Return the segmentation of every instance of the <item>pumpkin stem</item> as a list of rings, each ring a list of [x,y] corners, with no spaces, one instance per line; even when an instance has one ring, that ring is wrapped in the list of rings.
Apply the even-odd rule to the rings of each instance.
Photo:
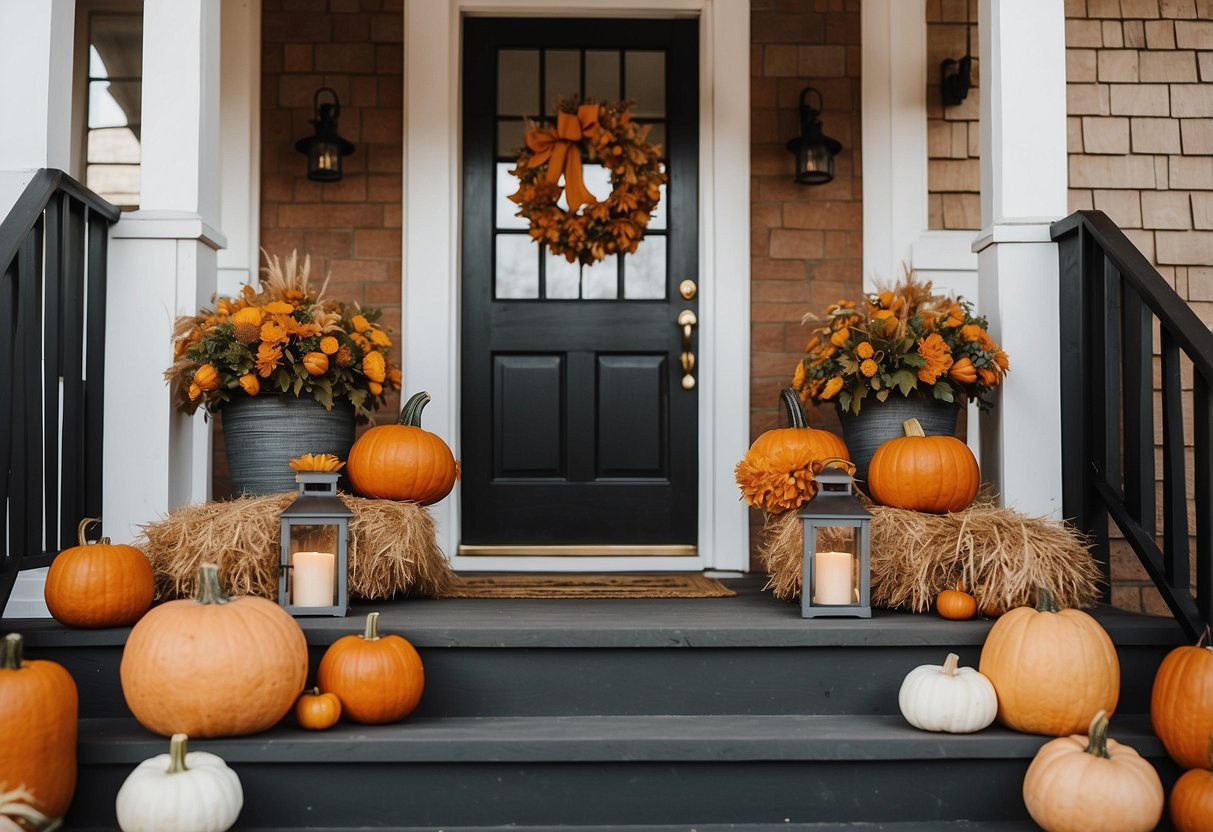
[[[96,523],[101,523],[101,518],[91,518],[85,517],[79,522],[77,531],[78,545],[82,546],[87,545],[86,531],[89,525]]]
[[[1109,758],[1107,747],[1107,737],[1109,721],[1104,710],[1100,710],[1094,717],[1090,725],[1088,734],[1089,740],[1085,752],[1103,758]]]
[[[406,426],[421,427],[421,413],[425,406],[430,402],[431,398],[427,392],[422,391],[415,394],[408,400],[402,409],[398,423]]]
[[[780,395],[783,404],[788,415],[791,427],[802,429],[809,427],[806,412],[795,390],[790,387],[786,387],[781,390]]]
[[[23,665],[23,638],[21,634],[11,633],[5,636],[2,658],[0,662],[0,669],[15,670],[21,669]]]
[[[1203,647],[1207,649],[1213,649],[1213,645],[1210,644],[1211,630],[1211,625],[1206,625],[1196,644],[1198,648]]]
[[[949,653],[946,658],[941,670],[944,675],[951,676],[955,676],[959,665],[959,656],[954,653]]]
[[[1042,586],[1038,586],[1037,591],[1037,597],[1036,610],[1040,612],[1044,612],[1059,613],[1060,609],[1051,591],[1047,588]]]
[[[197,603],[206,605],[213,604],[219,605],[228,603],[231,599],[224,593],[219,580],[217,564],[205,563],[199,566],[198,583],[194,597]]]
[[[369,641],[379,640],[378,626],[379,612],[370,612],[367,617],[363,639]]]
[[[165,774],[178,774],[189,770],[186,765],[185,758],[187,752],[188,736],[183,733],[177,733],[172,735],[170,742],[170,762]]]
[[[910,437],[925,437],[925,433],[919,421],[915,418],[911,418],[903,421],[903,431],[905,436]]]

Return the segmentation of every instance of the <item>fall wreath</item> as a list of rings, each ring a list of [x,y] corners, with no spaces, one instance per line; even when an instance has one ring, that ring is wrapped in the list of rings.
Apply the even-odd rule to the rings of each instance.
[[[520,179],[519,190],[508,198],[520,206],[517,215],[529,221],[531,238],[569,261],[590,265],[614,253],[634,253],[660,199],[660,186],[669,180],[660,161],[661,146],[647,142],[650,127],[632,121],[630,101],[601,103],[560,102],[555,127],[547,127],[528,121],[524,148],[512,173]],[[582,177],[582,156],[598,162],[610,172],[611,193],[601,200],[587,190]],[[562,191],[566,196],[568,211],[558,204]]]

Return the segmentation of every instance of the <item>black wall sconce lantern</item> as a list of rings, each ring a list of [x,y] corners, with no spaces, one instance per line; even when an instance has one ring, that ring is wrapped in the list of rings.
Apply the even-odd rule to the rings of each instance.
[[[299,140],[295,145],[296,149],[308,156],[308,178],[317,181],[339,181],[343,174],[343,157],[355,153],[355,146],[337,133],[337,121],[340,115],[340,102],[336,92],[330,87],[320,87],[314,95],[314,118],[310,122],[315,128],[315,135]],[[321,94],[326,92],[332,97],[331,102],[320,103]]]
[[[818,117],[822,110],[822,100],[819,91],[807,86],[800,94],[800,109],[801,135],[789,141],[785,147],[796,156],[796,168],[795,181],[800,184],[826,184],[834,178],[834,158],[843,148],[838,141],[822,133],[822,126]],[[805,99],[812,92],[817,98],[817,108],[810,106]]]
[[[959,105],[966,99],[971,86],[971,71],[972,65],[971,42],[971,26],[966,14],[965,28],[966,42],[965,55],[958,60],[949,58],[942,61],[940,71],[941,75],[940,86],[942,104],[946,107],[951,107]]]

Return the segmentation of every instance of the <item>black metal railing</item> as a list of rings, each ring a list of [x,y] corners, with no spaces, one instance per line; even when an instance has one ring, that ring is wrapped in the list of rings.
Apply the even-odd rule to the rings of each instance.
[[[86,516],[100,516],[101,490],[107,230],[121,212],[61,171],[45,169],[37,172],[0,226],[0,612],[5,607],[19,570],[47,565],[61,549],[73,544],[78,521]]]
[[[1092,537],[1095,555],[1109,577],[1109,519],[1119,529],[1178,620],[1193,638],[1213,621],[1213,410],[1213,333],[1107,216],[1097,211],[1080,211],[1052,225],[1052,237],[1059,244],[1060,282],[1062,456],[1064,513]],[[1191,364],[1192,478],[1188,477],[1185,441],[1184,356]],[[1162,502],[1156,500],[1155,396],[1161,399]],[[1194,506],[1194,539],[1189,524],[1189,502]],[[1160,360],[1155,378],[1155,349]],[[1161,507],[1161,530],[1155,519]]]

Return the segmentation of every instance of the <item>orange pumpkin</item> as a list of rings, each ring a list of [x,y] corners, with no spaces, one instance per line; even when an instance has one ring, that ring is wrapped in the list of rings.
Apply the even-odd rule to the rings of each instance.
[[[342,708],[340,699],[334,693],[322,693],[319,688],[314,687],[301,695],[297,700],[294,711],[300,727],[309,730],[325,730],[336,724],[340,717]]]
[[[1151,717],[1154,730],[1173,759],[1184,769],[1204,767],[1209,761],[1209,746],[1213,738],[1213,647],[1205,643],[1208,633],[1207,629],[1195,646],[1188,645],[1175,648],[1165,657],[1156,674],[1151,696]]]
[[[76,784],[76,750],[78,723],[78,691],[73,679],[61,665],[48,660],[23,660],[23,637],[15,633],[6,635],[0,657],[0,792],[11,791],[23,785],[31,795],[34,809],[53,818],[61,818],[69,808]]]
[[[378,630],[379,612],[368,613],[364,634],[360,635],[347,635],[334,642],[322,657],[317,674],[318,687],[327,693],[334,693],[341,701],[344,714],[353,721],[368,724],[382,724],[396,721],[413,712],[420,700],[424,686],[424,670],[419,654],[407,640],[397,635],[380,636]]]
[[[1101,710],[1094,716],[1085,735],[1073,735],[1051,740],[1039,749],[1028,769],[1023,784],[1023,799],[1030,816],[1047,832],[1149,832],[1157,826],[1163,812],[1164,796],[1162,784],[1155,769],[1132,748],[1107,737],[1108,718]]]
[[[78,545],[64,550],[57,555],[48,570],[44,591],[45,600],[51,614],[58,621],[69,626],[87,628],[128,626],[140,619],[151,607],[154,596],[154,574],[148,558],[138,549],[129,545],[111,544],[107,537],[90,546],[85,539],[86,527],[95,520],[85,517],[78,526]]]
[[[347,458],[347,472],[354,490],[362,496],[382,499],[415,501],[423,505],[432,504],[449,494],[458,476],[458,466],[448,446],[439,436],[421,429],[421,412],[430,400],[428,393],[419,392],[409,399],[402,410],[398,424],[377,426],[365,432],[353,445]]]
[[[888,440],[877,449],[869,465],[868,476],[872,497],[880,504],[892,507],[934,513],[959,512],[969,505],[977,495],[980,483],[979,469],[975,457],[964,443],[952,436],[926,436],[916,418],[903,422],[904,436]]]
[[[1178,779],[1172,789],[1170,797],[1170,815],[1177,832],[1208,832],[1213,829],[1213,772],[1204,768],[1196,768],[1186,772]],[[1206,760],[1206,765],[1213,769],[1213,742],[1211,742],[1209,756]]]
[[[829,431],[811,428],[808,424],[807,416],[794,388],[783,388],[780,395],[791,424],[790,428],[778,428],[769,430],[760,435],[750,447],[747,457],[760,456],[774,461],[785,457],[809,460],[841,459],[850,460],[849,452],[843,440]]]
[[[173,600],[154,608],[133,627],[125,645],[120,666],[120,682],[128,706],[143,727],[166,736],[181,732],[193,737],[220,737],[253,734],[270,728],[289,712],[306,680],[308,668],[307,640],[297,622],[275,602],[252,596],[227,597],[220,587],[217,565],[204,563],[199,569],[197,591],[192,599]]]
[[[948,377],[962,384],[970,384],[976,382],[978,374],[977,369],[973,364],[970,358],[966,356],[963,356],[954,362],[949,370]]]
[[[313,351],[304,355],[302,363],[307,372],[314,376],[322,375],[329,370],[329,358],[324,352]]]
[[[1078,609],[1059,610],[1050,591],[1039,587],[1037,607],[1019,607],[1007,612],[992,625],[981,652],[979,671],[992,681],[998,696],[998,719],[1003,725],[1017,731],[1058,736],[1076,734],[1085,731],[1096,711],[1114,712],[1119,696],[1120,672],[1117,654],[1110,637],[1094,618]]]
[[[945,590],[937,596],[936,607],[940,616],[946,619],[957,620],[969,620],[976,614],[977,604],[973,596],[964,591],[958,583],[955,589]]]

